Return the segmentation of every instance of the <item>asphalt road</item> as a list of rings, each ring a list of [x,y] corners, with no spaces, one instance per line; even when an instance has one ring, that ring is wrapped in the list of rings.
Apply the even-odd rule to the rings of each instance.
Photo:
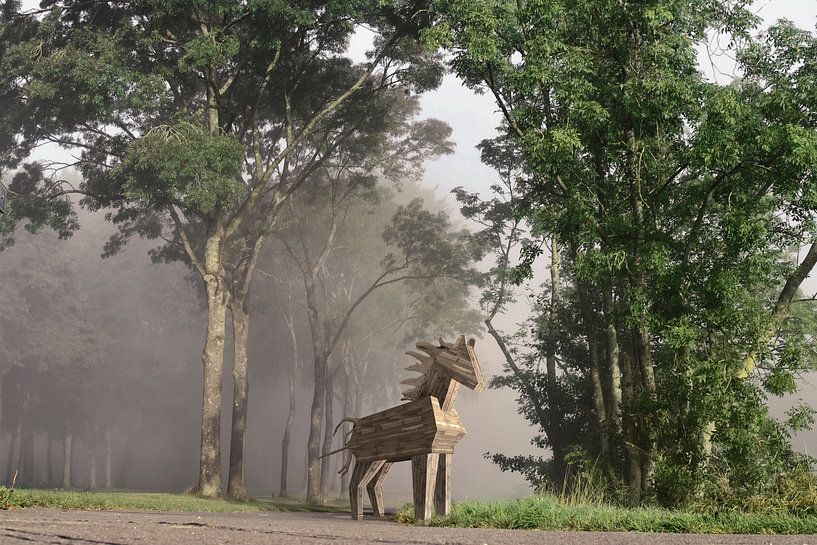
[[[47,509],[0,511],[0,544],[103,545],[149,545],[202,544],[261,545],[266,544],[309,545],[380,544],[403,545],[439,544],[454,545],[527,545],[531,544],[576,545],[699,545],[707,544],[744,545],[817,545],[817,536],[715,536],[664,534],[559,532],[409,527],[395,523],[371,519],[355,522],[343,514],[301,513],[234,513],[200,514],[70,511]]]

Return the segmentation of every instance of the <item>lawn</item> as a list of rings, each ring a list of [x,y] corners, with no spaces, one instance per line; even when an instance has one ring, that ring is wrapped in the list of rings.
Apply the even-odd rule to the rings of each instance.
[[[545,496],[537,496],[522,499],[499,502],[462,502],[453,504],[451,515],[443,518],[435,517],[422,525],[439,526],[518,529],[594,531],[623,531],[722,534],[726,533],[747,534],[817,534],[817,517],[801,517],[780,513],[740,513],[736,512],[702,513],[686,511],[674,511],[657,508],[644,508],[630,509],[606,506],[577,506],[561,504],[556,498]],[[406,505],[398,512],[397,519],[402,522],[415,523],[411,505]]]
[[[313,511],[336,512],[349,508],[340,505],[314,506],[308,505],[301,500],[288,498],[255,498],[241,501],[221,499],[205,499],[186,494],[136,492],[122,491],[102,491],[96,492],[42,489],[1,489],[0,494],[0,505],[9,508],[48,507],[66,509],[105,510],[131,510],[189,512],[248,512],[271,511]]]

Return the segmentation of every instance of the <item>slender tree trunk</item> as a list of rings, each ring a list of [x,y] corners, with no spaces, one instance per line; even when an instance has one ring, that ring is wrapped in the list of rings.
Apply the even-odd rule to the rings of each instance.
[[[558,395],[556,368],[556,348],[557,336],[555,330],[557,326],[557,310],[560,276],[560,251],[558,239],[554,234],[551,239],[551,261],[550,270],[551,282],[550,305],[548,313],[548,337],[546,347],[546,387],[548,399],[547,420],[545,424],[549,442],[551,447],[553,459],[551,474],[551,478],[554,483],[563,482],[565,470],[565,450],[561,431],[562,427],[561,423],[563,415],[557,408],[556,402]]]
[[[112,431],[109,427],[105,433],[105,489],[112,489]]]
[[[354,400],[353,385],[348,373],[345,376],[344,403],[343,418],[354,418],[358,416],[354,408],[355,403]],[[341,477],[339,497],[340,501],[346,499],[348,492],[348,488],[350,473],[346,472]],[[343,428],[343,435],[340,440],[344,442],[347,435],[351,429],[351,423],[345,422]],[[344,450],[342,456],[342,463],[344,467],[349,461],[351,454],[348,450]]]
[[[51,433],[47,432],[47,437],[45,459],[45,480],[46,486],[50,488],[54,486],[53,463],[52,465],[53,457],[53,445],[54,441]]]
[[[294,420],[295,408],[295,398],[294,394],[295,386],[295,373],[297,364],[297,360],[293,359],[293,364],[290,370],[288,379],[289,391],[289,410],[282,440],[281,447],[281,462],[280,485],[279,495],[285,498],[288,494],[288,459],[292,428]]]
[[[332,449],[333,438],[334,414],[334,381],[335,373],[331,373],[328,378],[325,394],[324,429],[324,435],[322,449],[321,469],[320,488],[322,501],[327,501],[329,497],[329,493],[333,479],[330,467],[331,459],[329,455]]]
[[[247,349],[249,329],[249,316],[246,296],[240,301],[232,301],[231,306],[231,313],[233,321],[235,350],[235,361],[233,373],[234,390],[233,395],[229,478],[227,495],[234,499],[240,499],[246,497],[244,454],[249,386],[248,375],[248,362]]]
[[[609,473],[612,468],[608,435],[607,412],[600,368],[599,333],[598,335],[596,313],[591,304],[591,294],[590,287],[584,283],[580,283],[578,287],[578,295],[581,311],[584,318],[590,363],[590,373],[592,388],[592,396],[596,421],[596,425],[599,435],[599,443],[604,471]]]
[[[291,332],[293,344],[293,352],[292,361],[288,375],[289,397],[289,410],[288,414],[281,445],[281,464],[280,487],[279,495],[282,497],[288,496],[288,458],[290,441],[296,406],[295,401],[295,379],[298,363],[298,358],[297,341],[294,328],[292,328]]]
[[[289,409],[281,445],[281,460],[279,497],[286,497],[288,493],[288,470],[289,449],[296,405],[295,398],[295,386],[296,374],[299,363],[299,348],[293,313],[293,296],[291,279],[287,293],[288,299],[288,306],[286,311],[283,307],[279,307],[289,332],[292,349],[292,357],[288,372]]]
[[[309,277],[305,277],[305,286],[308,316],[312,340],[314,359],[314,383],[313,398],[310,411],[310,422],[307,449],[307,501],[311,503],[320,503],[320,475],[321,467],[320,454],[321,438],[323,419],[323,406],[326,388],[326,379],[327,365],[324,344],[322,339],[315,290],[314,280]]]
[[[221,265],[221,255],[222,245],[221,234],[218,232],[208,237],[205,250],[205,282],[207,306],[207,327],[205,345],[202,355],[203,369],[203,384],[201,441],[198,494],[204,497],[217,498],[221,493],[221,446],[220,435],[223,367],[225,339],[226,315],[228,296],[224,283],[224,277]]]
[[[643,437],[642,454],[642,493],[651,493],[654,476],[657,444],[653,437],[651,413],[656,409],[657,391],[653,364],[650,334],[647,323],[648,309],[641,305],[638,311],[638,321],[635,333],[634,349],[641,378],[642,386],[648,397],[650,405],[648,413],[641,412],[642,426],[641,433]],[[634,295],[646,298],[647,291],[644,253],[646,224],[644,214],[644,206],[639,169],[634,164],[638,149],[634,131],[630,130],[628,134],[629,155],[628,164],[629,173],[632,178],[631,197],[636,226],[634,240],[632,270],[632,286]]]
[[[17,429],[11,433],[7,458],[6,475],[5,482],[9,485],[11,484],[18,469],[18,464],[15,463],[17,451],[18,441],[22,432],[22,422],[18,422]]]
[[[71,488],[71,475],[73,446],[73,434],[70,425],[66,425],[65,435],[63,443],[63,480],[62,484],[63,488]]]
[[[607,397],[610,409],[610,417],[613,434],[620,449],[623,434],[622,421],[622,375],[620,365],[620,352],[614,314],[612,288],[605,288],[604,303],[607,322],[606,335],[606,353],[609,383],[608,388],[609,395]]]
[[[657,443],[653,437],[652,414],[655,409],[657,398],[656,386],[651,351],[651,344],[645,322],[645,318],[643,315],[636,336],[636,350],[643,388],[648,394],[651,406],[649,414],[642,414],[641,418],[645,420],[642,424],[641,434],[642,438],[641,472],[642,484],[642,494],[649,494],[652,490],[655,472],[655,459],[657,451]]]
[[[96,476],[97,478],[96,451],[96,446],[92,441],[89,450],[89,489],[94,491],[97,487]]]
[[[607,417],[603,390],[600,369],[600,358],[598,344],[598,337],[594,329],[589,339],[590,361],[590,372],[593,390],[593,399],[599,435],[599,442],[604,470],[609,473],[612,467],[608,434]]]
[[[129,482],[128,477],[131,464],[132,453],[134,449],[134,440],[142,422],[143,406],[141,403],[137,408],[136,413],[133,419],[128,433],[126,437],[123,453],[119,469],[117,487],[122,488],[128,488]]]
[[[624,400],[627,416],[624,421],[625,433],[624,440],[626,456],[628,492],[628,506],[633,507],[640,503],[642,490],[641,461],[640,451],[637,444],[638,440],[637,420],[633,417],[631,408],[635,398],[635,383],[634,370],[631,358],[625,356],[622,362],[623,388]]]
[[[28,403],[26,403],[26,408],[23,413],[23,422],[21,442],[20,465],[20,473],[18,477],[18,483],[27,486],[33,486],[35,479],[34,454],[34,434],[28,412]]]

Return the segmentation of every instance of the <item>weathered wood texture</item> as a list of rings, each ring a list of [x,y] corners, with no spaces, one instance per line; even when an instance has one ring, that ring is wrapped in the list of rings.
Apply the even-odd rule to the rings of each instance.
[[[384,507],[382,489],[383,483],[388,475],[393,464],[390,462],[385,462],[382,466],[378,473],[370,482],[367,486],[367,490],[373,510],[375,516],[380,517],[384,517]]]
[[[450,515],[451,499],[451,476],[452,454],[439,454],[439,459],[438,464],[434,497],[434,507],[436,515],[445,516]]]
[[[465,436],[465,429],[453,406],[460,384],[478,392],[485,389],[485,382],[474,348],[474,339],[467,342],[461,335],[454,344],[440,340],[439,345],[422,342],[415,346],[424,353],[410,351],[406,354],[418,359],[406,369],[421,375],[401,382],[412,387],[404,393],[403,399],[410,402],[358,419],[355,423],[346,446],[355,457],[355,465],[350,484],[350,498],[353,519],[362,518],[362,489],[368,485],[369,497],[376,515],[382,516],[383,508],[382,485],[394,462],[411,460],[415,514],[416,520],[427,520],[431,515],[432,509],[441,515],[449,514],[451,501],[451,469],[454,446]]]
[[[426,520],[431,517],[433,505],[435,484],[439,458],[439,454],[434,453],[417,455],[412,457],[412,470],[413,496],[415,516],[415,520]]]
[[[455,445],[466,434],[458,413],[453,409],[446,411],[442,410],[437,399],[433,397],[425,397],[413,402],[389,409],[358,420],[348,442],[347,446],[357,460],[383,460],[394,462],[410,460],[414,455],[432,452],[452,453]]]
[[[351,511],[353,519],[361,519],[363,515],[362,500],[362,493],[364,488],[378,473],[385,463],[383,460],[377,461],[356,461],[349,486],[350,494]]]

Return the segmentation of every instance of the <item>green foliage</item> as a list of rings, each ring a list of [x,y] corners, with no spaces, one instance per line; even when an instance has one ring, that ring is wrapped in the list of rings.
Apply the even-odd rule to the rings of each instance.
[[[694,498],[689,503],[691,508],[697,511],[716,513],[758,513],[789,516],[810,517],[817,515],[817,479],[806,462],[802,461],[793,468],[780,474],[769,489],[759,492],[745,488],[735,489],[723,475],[715,475],[705,484],[705,493]]]
[[[61,240],[67,239],[80,227],[72,203],[67,197],[54,193],[52,185],[44,177],[42,166],[36,163],[26,163],[19,171],[14,174],[8,186],[10,193],[6,214],[0,215],[0,250],[6,249],[14,243],[14,235],[16,228],[20,225],[30,233],[37,233],[47,227],[56,232]]]
[[[236,203],[244,190],[244,184],[241,178],[243,167],[243,145],[236,137],[225,135],[211,135],[202,127],[185,121],[172,126],[157,126],[131,146],[125,159],[119,169],[122,176],[126,178],[123,188],[128,199],[167,205],[181,203],[185,209],[194,210],[204,216],[210,215],[217,209],[229,208]]]
[[[734,495],[774,493],[778,476],[797,470],[797,463],[788,441],[790,429],[768,417],[765,396],[793,393],[798,375],[814,368],[813,308],[793,301],[789,282],[797,286],[795,249],[813,244],[817,230],[814,185],[817,168],[816,35],[782,21],[761,34],[746,2],[672,0],[628,3],[600,0],[574,2],[438,0],[433,5],[441,27],[426,33],[426,40],[449,47],[455,71],[475,90],[492,93],[504,115],[501,137],[485,146],[483,161],[497,169],[504,182],[492,200],[458,193],[465,214],[488,225],[481,237],[492,244],[498,260],[493,278],[523,282],[531,277],[551,238],[560,242],[561,286],[544,286],[532,321],[521,334],[519,366],[494,384],[519,391],[520,412],[537,427],[532,444],[554,448],[562,438],[601,460],[604,474],[611,483],[627,482],[633,504],[641,498],[679,506],[695,497],[712,475],[722,475]],[[742,77],[725,86],[704,79],[697,64],[696,47],[717,32],[730,32]],[[548,467],[564,460],[493,455],[503,469],[520,471],[538,488]],[[529,238],[514,234],[520,257],[514,263],[496,242],[520,230]],[[611,426],[612,391],[622,389],[622,428]],[[809,425],[809,411],[794,411],[789,426]],[[560,368],[549,376],[543,363],[555,354]],[[494,302],[503,300],[502,290],[487,294]],[[613,385],[613,365],[624,377]],[[508,211],[501,196],[514,195]],[[564,458],[566,449],[553,449],[554,456]]]
[[[488,503],[468,502],[453,503],[451,516],[443,518],[433,518],[425,524],[429,526],[569,531],[692,533],[699,534],[810,534],[817,531],[817,517],[810,515],[800,516],[776,512],[745,513],[716,511],[712,512],[698,512],[687,510],[670,510],[654,508],[627,509],[607,506],[587,505],[564,505],[554,496],[545,495],[509,501]],[[397,521],[415,524],[412,508],[409,504],[397,513]]]
[[[18,505],[17,504],[17,501],[14,497],[15,490],[13,488],[4,486],[0,486],[0,510],[6,510]]]

